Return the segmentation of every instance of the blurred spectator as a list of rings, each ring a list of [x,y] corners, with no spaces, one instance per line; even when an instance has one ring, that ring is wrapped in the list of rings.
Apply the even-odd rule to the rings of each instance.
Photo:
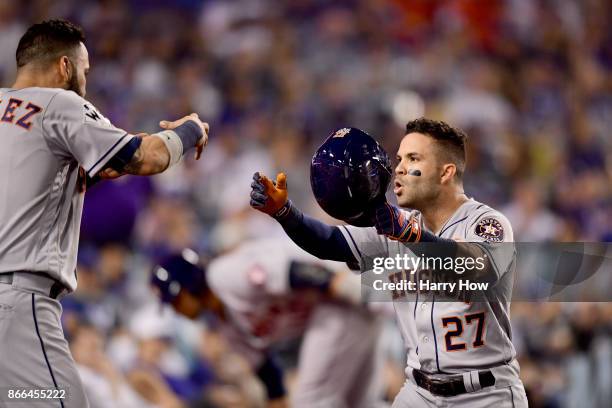
[[[97,329],[92,326],[81,325],[71,338],[70,347],[92,408],[114,407],[131,408],[146,408],[150,406],[130,387],[125,378],[105,354],[103,338]]]
[[[544,206],[544,201],[543,193],[539,187],[533,182],[525,182],[516,186],[513,203],[501,210],[508,218],[513,228],[514,236],[516,241],[525,242],[530,242],[553,241],[558,237],[560,228],[559,222],[556,216]]]

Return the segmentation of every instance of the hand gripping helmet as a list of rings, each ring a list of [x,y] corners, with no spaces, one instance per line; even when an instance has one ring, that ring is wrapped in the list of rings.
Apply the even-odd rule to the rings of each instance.
[[[173,303],[181,290],[184,289],[195,296],[201,296],[207,287],[205,276],[205,269],[201,266],[199,258],[196,252],[190,249],[184,249],[182,252],[170,255],[154,266],[151,277],[151,284],[158,289],[161,300],[165,303]]]
[[[374,225],[375,206],[385,200],[385,194],[392,177],[392,171],[389,158],[384,149],[371,136],[356,128],[342,128],[332,133],[318,149],[312,158],[310,175],[312,191],[320,207],[331,216],[344,221],[352,225],[364,227]]]

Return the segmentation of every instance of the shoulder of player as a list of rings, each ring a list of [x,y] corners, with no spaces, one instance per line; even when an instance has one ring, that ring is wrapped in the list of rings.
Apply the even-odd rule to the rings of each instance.
[[[267,271],[262,268],[247,262],[236,262],[239,260],[224,258],[212,260],[207,267],[206,274],[206,282],[210,290],[230,309],[244,309],[241,305],[245,305],[245,302],[251,301],[256,294],[260,293],[260,289],[267,276]]]
[[[206,268],[206,280],[208,285],[214,292],[219,291],[219,292],[234,291],[246,285],[249,271],[258,264],[255,260],[245,257],[241,254],[235,253],[229,253],[215,258],[209,262]]]
[[[51,99],[50,98],[49,104],[60,109],[83,107],[86,105],[94,106],[91,103],[73,91],[63,89],[55,88],[39,88],[41,92],[43,92],[50,95]]]
[[[223,282],[223,273],[226,268],[225,264],[222,259],[216,258],[210,261],[206,266],[205,273],[205,279],[208,286],[214,289],[214,287]],[[228,273],[225,273],[227,278]],[[231,275],[230,271],[227,272]]]
[[[8,88],[0,88],[0,93],[4,96],[17,98],[15,99],[27,100],[43,108],[48,107],[52,104],[54,104],[58,101],[70,101],[72,97],[81,98],[76,93],[59,88],[37,87],[29,87],[25,88],[16,89]]]
[[[72,91],[60,89],[54,89],[55,93],[49,102],[46,111],[46,116],[50,115],[54,116],[59,115],[64,118],[68,112],[70,118],[77,121],[80,119],[85,123],[94,124],[100,126],[112,126],[111,122],[105,117],[101,113],[92,103]]]
[[[57,88],[37,88],[36,93],[39,96],[46,97],[47,101],[44,111],[44,117],[54,117],[58,116],[63,118],[67,115],[80,115],[85,113],[85,105],[90,103],[74,92],[68,90]]]
[[[503,237],[512,237],[512,227],[507,217],[499,211],[487,205],[476,202],[473,208],[469,213],[466,225],[466,234],[472,231],[477,235],[487,239],[487,233],[492,229],[501,232]]]
[[[472,200],[473,202],[471,206],[467,211],[467,225],[470,226],[477,222],[484,217],[492,217],[497,218],[501,220],[507,221],[507,218],[499,211],[486,204],[479,202],[475,200]]]
[[[224,262],[220,262],[216,259],[212,259],[206,266],[205,273],[205,278],[206,284],[210,291],[218,297],[223,302],[227,302],[228,298],[233,290],[232,282],[235,282],[235,273],[233,273],[233,269],[227,267],[227,266]]]

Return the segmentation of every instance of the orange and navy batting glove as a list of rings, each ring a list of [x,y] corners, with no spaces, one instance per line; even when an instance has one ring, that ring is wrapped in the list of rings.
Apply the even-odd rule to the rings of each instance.
[[[375,225],[378,234],[387,236],[390,239],[403,242],[419,242],[421,239],[422,227],[417,218],[413,216],[408,218],[406,214],[399,208],[386,202],[376,208]]]
[[[269,178],[256,172],[253,177],[253,181],[251,185],[250,204],[253,208],[277,218],[281,218],[287,213],[290,206],[287,190],[286,175],[282,173],[277,174],[276,182],[272,182]]]

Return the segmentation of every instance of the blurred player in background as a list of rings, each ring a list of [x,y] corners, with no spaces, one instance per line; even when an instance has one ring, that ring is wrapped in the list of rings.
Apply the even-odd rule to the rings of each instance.
[[[245,356],[265,386],[271,407],[282,407],[288,404],[282,371],[273,352],[274,344],[304,335],[300,351],[297,384],[291,394],[291,406],[308,408],[373,407],[381,396],[381,372],[376,347],[379,331],[379,319],[371,312],[362,307],[359,276],[352,273],[341,263],[323,262],[302,251],[289,241],[282,239],[267,239],[243,244],[236,249],[213,260],[205,266],[200,266],[197,255],[191,249],[162,261],[153,271],[152,281],[164,302],[171,304],[176,311],[192,319],[206,313],[218,323],[221,331],[233,347]]]
[[[162,122],[166,130],[154,135],[139,137],[115,127],[85,99],[89,59],[82,30],[68,21],[52,20],[31,26],[21,38],[16,53],[17,77],[13,87],[0,89],[0,256],[0,383],[3,387],[0,401],[7,402],[8,392],[22,390],[59,390],[59,405],[82,408],[89,406],[60,324],[61,314],[60,298],[77,288],[76,266],[80,221],[87,181],[101,177],[117,177],[123,174],[152,175],[162,172],[177,162],[185,152],[195,147],[199,158],[207,139],[208,125],[201,122],[195,113],[171,123]],[[31,406],[32,400],[11,400],[12,406]]]

